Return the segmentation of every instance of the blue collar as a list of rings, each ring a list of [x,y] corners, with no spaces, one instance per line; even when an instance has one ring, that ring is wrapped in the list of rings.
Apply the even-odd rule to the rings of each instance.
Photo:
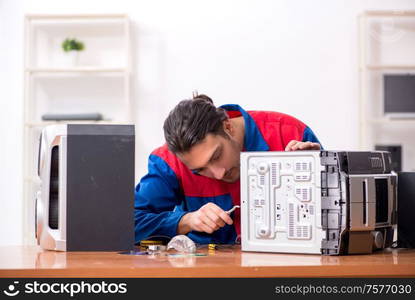
[[[233,104],[226,104],[226,105],[219,106],[227,111],[239,111],[242,115],[244,119],[245,125],[244,147],[244,151],[269,151],[269,147],[258,128],[255,122],[249,114],[243,109],[239,105]]]

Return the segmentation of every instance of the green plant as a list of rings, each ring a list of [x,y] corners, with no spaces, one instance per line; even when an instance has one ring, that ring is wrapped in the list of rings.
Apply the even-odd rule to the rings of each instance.
[[[78,51],[82,51],[84,48],[84,44],[81,42],[75,39],[66,38],[62,44],[62,48],[65,52],[74,51],[72,50]]]

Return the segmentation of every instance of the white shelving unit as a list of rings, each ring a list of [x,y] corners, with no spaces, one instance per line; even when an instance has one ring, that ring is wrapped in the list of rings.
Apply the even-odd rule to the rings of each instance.
[[[415,170],[415,118],[396,119],[384,115],[383,108],[383,74],[415,74],[415,11],[367,11],[359,16],[359,74],[360,78],[359,107],[359,119],[360,123],[359,144],[361,150],[374,150],[376,144],[402,145],[403,171],[410,171]]]
[[[25,20],[25,74],[24,97],[24,201],[24,244],[35,244],[34,231],[34,206],[35,192],[38,188],[37,165],[37,155],[40,132],[45,125],[60,123],[134,124],[132,103],[130,96],[131,56],[130,45],[130,23],[127,15],[117,14],[105,15],[26,15]],[[47,113],[59,114],[100,113],[104,120],[96,121],[43,121],[42,116]],[[62,48],[62,42],[67,38],[74,38],[84,43],[85,49],[79,52],[76,60],[72,57],[73,53],[65,53]]]

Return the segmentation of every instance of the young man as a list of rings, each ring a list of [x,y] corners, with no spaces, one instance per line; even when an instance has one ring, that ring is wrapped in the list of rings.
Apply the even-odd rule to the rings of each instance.
[[[240,234],[240,213],[238,209],[231,214],[225,212],[240,203],[240,167],[239,159],[241,151],[276,151],[317,150],[321,148],[320,143],[310,128],[297,119],[282,113],[261,111],[246,111],[237,105],[225,105],[218,108],[214,106],[212,100],[204,94],[189,100],[183,100],[171,111],[164,124],[165,145],[153,151],[149,158],[148,173],[142,178],[135,191],[135,242],[154,236],[163,236],[172,237],[179,234],[186,234],[197,243],[234,243]]]

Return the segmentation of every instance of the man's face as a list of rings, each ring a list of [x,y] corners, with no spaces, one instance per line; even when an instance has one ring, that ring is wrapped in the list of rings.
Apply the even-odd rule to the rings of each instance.
[[[227,133],[224,134],[228,134],[228,138],[221,135],[209,134],[199,143],[193,146],[188,152],[179,154],[177,155],[184,164],[195,173],[204,176],[231,183],[237,181],[240,175],[240,155],[241,147],[233,137]]]

